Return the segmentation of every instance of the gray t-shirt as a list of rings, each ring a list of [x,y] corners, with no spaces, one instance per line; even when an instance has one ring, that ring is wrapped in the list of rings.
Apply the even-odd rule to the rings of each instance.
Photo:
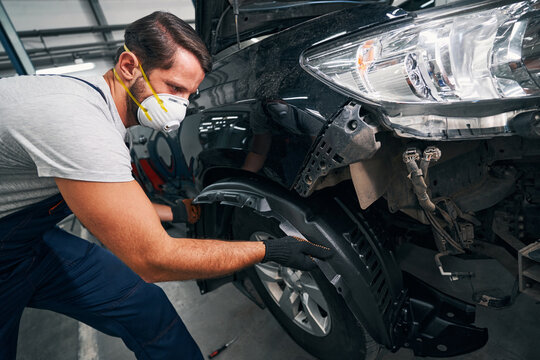
[[[101,89],[105,95],[106,102],[97,90],[79,80],[57,76],[21,76],[0,79],[0,218],[59,193],[53,177],[77,180],[103,182],[123,182],[132,180],[130,155],[125,143],[126,130],[119,116],[108,86],[102,76],[83,78]]]

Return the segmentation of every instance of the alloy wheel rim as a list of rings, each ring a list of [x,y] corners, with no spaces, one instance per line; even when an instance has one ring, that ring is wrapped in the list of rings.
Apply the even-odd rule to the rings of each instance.
[[[283,266],[274,262],[267,262],[254,265],[258,276],[270,296],[283,312],[292,322],[303,330],[315,336],[323,337],[329,334],[331,327],[331,320],[327,303],[322,292],[309,272],[298,270]],[[265,232],[256,232],[251,235],[250,239],[254,241],[259,241],[271,239],[275,237]]]

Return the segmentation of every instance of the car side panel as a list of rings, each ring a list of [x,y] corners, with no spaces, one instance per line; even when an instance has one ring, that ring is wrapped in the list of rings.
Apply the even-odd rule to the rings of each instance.
[[[396,8],[380,5],[364,5],[315,18],[266,38],[259,42],[216,61],[212,72],[208,74],[200,87],[200,92],[192,101],[180,135],[180,141],[199,142],[198,151],[185,151],[186,163],[193,163],[194,174],[200,189],[204,183],[204,175],[213,168],[226,167],[254,172],[291,189],[317,135],[326,123],[332,119],[349,100],[346,96],[339,94],[304,71],[298,63],[302,52],[314,44],[336,35],[349,33],[390,20],[386,14]]]

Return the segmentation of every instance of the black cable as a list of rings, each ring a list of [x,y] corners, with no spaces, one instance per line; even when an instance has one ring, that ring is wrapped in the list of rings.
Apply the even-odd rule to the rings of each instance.
[[[233,8],[229,5],[223,12],[220,17],[216,26],[214,37],[212,40],[211,49],[212,53],[215,54],[215,49],[221,26],[224,18],[227,12]]]

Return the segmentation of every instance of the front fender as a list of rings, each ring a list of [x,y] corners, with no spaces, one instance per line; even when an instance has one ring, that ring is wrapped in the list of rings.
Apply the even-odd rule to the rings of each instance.
[[[232,206],[251,208],[260,215],[278,220],[281,228],[286,234],[300,236],[318,244],[330,247],[335,250],[334,256],[327,261],[317,261],[317,265],[347,303],[351,311],[376,341],[391,348],[395,346],[392,334],[392,325],[395,321],[397,310],[402,305],[403,293],[402,275],[391,253],[382,247],[378,239],[362,216],[351,211],[338,199],[333,197],[304,199],[262,179],[251,179],[240,178],[222,180],[205,188],[194,201],[200,204],[210,204],[215,203]]]

